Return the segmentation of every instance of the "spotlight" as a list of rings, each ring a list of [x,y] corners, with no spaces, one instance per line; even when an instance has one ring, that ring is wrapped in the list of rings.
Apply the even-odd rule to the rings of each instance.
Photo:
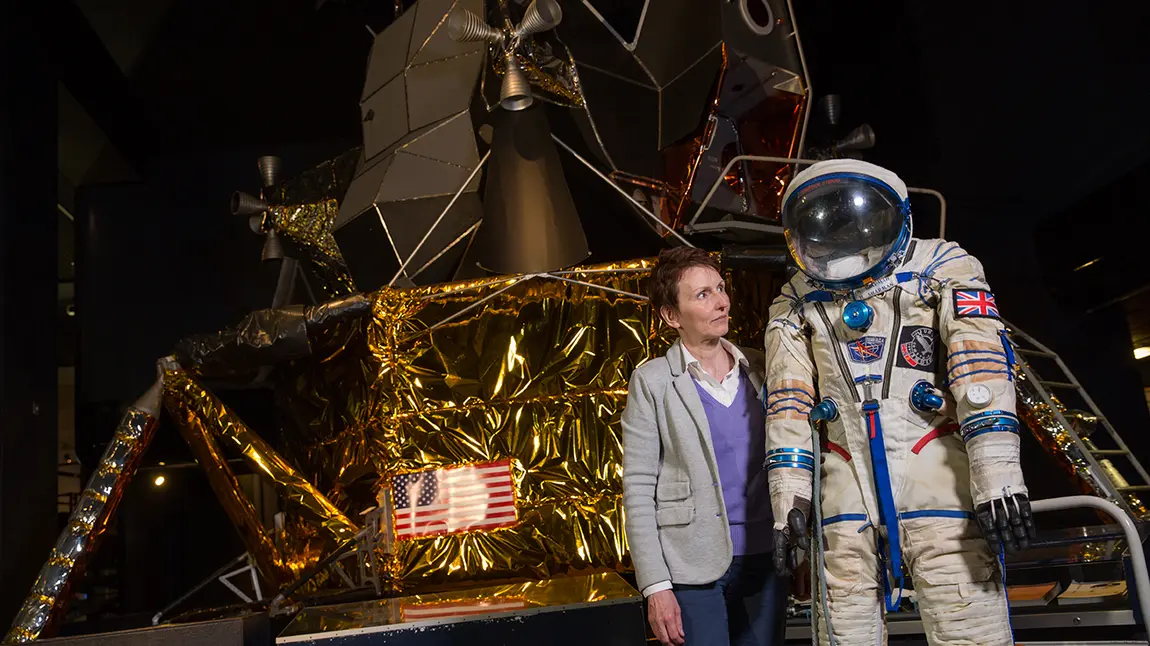
[[[1150,347],[1140,347],[1134,349],[1134,355],[1135,359],[1140,360],[1145,358],[1150,357]]]
[[[166,480],[165,476],[161,475],[156,476],[153,482],[154,486],[159,487],[163,486],[165,484]]]

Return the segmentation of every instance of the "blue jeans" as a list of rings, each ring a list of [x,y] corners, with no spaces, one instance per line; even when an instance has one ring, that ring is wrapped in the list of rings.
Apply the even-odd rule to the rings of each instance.
[[[734,557],[729,568],[719,580],[707,585],[674,585],[673,590],[680,607],[686,646],[773,646],[783,644],[785,633],[785,611],[789,586],[789,578],[778,576],[774,570],[772,554],[768,553]]]

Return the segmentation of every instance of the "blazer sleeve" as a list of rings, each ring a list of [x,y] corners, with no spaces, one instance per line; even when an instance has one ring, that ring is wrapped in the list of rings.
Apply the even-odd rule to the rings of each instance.
[[[637,579],[637,587],[642,590],[655,583],[672,579],[663,555],[655,515],[655,495],[661,448],[661,443],[653,395],[638,369],[630,378],[626,408],[622,416],[623,452],[623,498],[626,534]]]

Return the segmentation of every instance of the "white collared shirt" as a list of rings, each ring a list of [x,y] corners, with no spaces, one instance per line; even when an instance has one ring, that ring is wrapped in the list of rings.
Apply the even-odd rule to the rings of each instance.
[[[729,407],[737,397],[741,383],[740,376],[741,372],[740,367],[748,365],[748,360],[739,348],[724,338],[719,338],[720,344],[734,360],[731,370],[720,380],[707,373],[699,361],[692,356],[685,345],[680,341],[684,362],[684,368],[705,391],[723,405]]]
[[[699,361],[692,356],[685,345],[680,341],[684,362],[684,368],[701,387],[711,396],[725,406],[729,407],[737,397],[741,382],[741,367],[749,365],[744,353],[736,346],[724,338],[720,338],[720,344],[734,360],[732,368],[721,380],[717,380],[704,369]],[[645,598],[656,592],[672,589],[672,581],[666,580],[652,584],[640,592]]]

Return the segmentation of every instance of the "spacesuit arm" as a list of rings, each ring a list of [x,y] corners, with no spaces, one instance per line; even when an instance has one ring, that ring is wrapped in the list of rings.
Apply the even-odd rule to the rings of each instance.
[[[936,248],[935,255],[927,269],[938,282],[940,337],[948,352],[947,382],[954,398],[961,435],[967,446],[970,461],[972,498],[976,508],[991,500],[1027,494],[1020,465],[1019,447],[1020,439],[1012,370],[1013,355],[1005,337],[1003,324],[980,262],[954,243],[945,243]]]
[[[766,467],[776,531],[785,529],[790,510],[799,509],[808,519],[814,468],[811,432],[807,417],[815,403],[815,370],[802,320],[792,305],[793,299],[784,294],[771,305],[765,337],[766,373]]]
[[[627,404],[622,416],[623,454],[623,501],[625,513],[625,528],[639,589],[644,590],[654,584],[671,580],[669,569],[664,559],[655,516],[655,495],[661,452],[661,444],[654,404],[654,397],[640,372],[636,369],[629,382]]]

